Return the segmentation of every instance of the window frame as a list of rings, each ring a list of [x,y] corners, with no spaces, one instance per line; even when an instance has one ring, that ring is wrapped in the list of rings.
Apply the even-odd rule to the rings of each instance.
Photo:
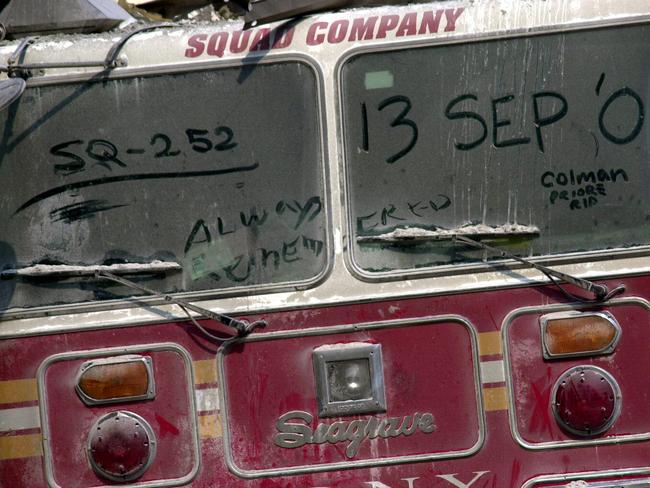
[[[385,42],[352,48],[338,59],[335,69],[336,107],[341,155],[341,190],[343,194],[343,212],[348,244],[344,253],[345,266],[355,278],[368,283],[388,282],[406,279],[452,276],[494,271],[495,266],[506,264],[509,269],[519,269],[527,267],[513,259],[498,259],[466,264],[446,264],[435,266],[372,272],[362,268],[355,258],[355,245],[353,241],[356,237],[355,219],[351,214],[351,184],[348,166],[351,162],[349,156],[353,152],[346,139],[346,124],[344,114],[346,92],[343,81],[343,71],[348,62],[361,55],[412,49],[439,47],[460,44],[471,44],[501,40],[530,38],[546,35],[640,25],[650,25],[650,14],[602,20],[574,21],[556,25],[543,25],[531,29],[519,28],[506,31],[491,31],[478,34],[467,33],[448,38],[430,39]],[[650,256],[650,244],[641,246],[627,247],[589,251],[580,251],[527,257],[528,261],[548,265],[559,265],[639,257]]]
[[[322,181],[318,188],[322,192],[324,237],[324,264],[321,270],[309,279],[262,284],[169,293],[169,295],[185,299],[206,300],[310,289],[320,285],[330,274],[334,266],[334,250],[330,172],[328,167],[329,153],[325,101],[325,74],[322,66],[317,60],[306,54],[294,52],[270,55],[262,57],[199,61],[182,60],[177,62],[117,68],[109,73],[90,71],[59,75],[47,75],[30,78],[26,88],[59,85],[70,85],[88,82],[101,82],[147,76],[213,71],[232,68],[283,63],[300,63],[314,74],[316,98],[315,103],[318,131],[316,143],[320,149],[319,167],[317,172]],[[167,303],[158,297],[128,295],[116,299],[79,301],[24,307],[12,307],[0,311],[5,319],[16,316],[25,317],[38,316],[48,313],[62,314],[85,311],[97,311],[127,308],[136,308],[145,305],[157,305]],[[63,51],[55,50],[53,56]],[[133,303],[136,297],[138,303]]]

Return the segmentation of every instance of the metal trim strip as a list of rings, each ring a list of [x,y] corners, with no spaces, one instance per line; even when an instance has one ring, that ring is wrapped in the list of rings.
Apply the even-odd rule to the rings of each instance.
[[[331,306],[348,305],[378,302],[386,300],[406,300],[412,298],[457,295],[467,293],[528,288],[547,285],[530,277],[523,269],[515,280],[506,276],[496,278],[502,272],[493,272],[482,282],[459,280],[458,276],[446,276],[442,285],[436,286],[433,280],[422,282],[410,280],[401,282],[398,288],[394,282],[385,283],[347,282],[337,282],[336,289],[339,293],[330,296],[331,288],[322,291],[316,289],[299,296],[295,293],[278,293],[274,295],[257,295],[254,302],[247,296],[220,299],[203,305],[216,310],[236,315],[251,315],[300,309],[306,310]],[[174,305],[144,306],[130,301],[125,304],[118,303],[111,306],[98,302],[81,305],[66,306],[65,310],[26,309],[0,316],[0,340],[105,329],[161,324],[188,320],[186,316]],[[609,270],[601,274],[577,272],[582,276],[601,280],[650,274],[650,261],[644,260],[633,265],[637,267],[633,271],[627,266],[617,270]],[[582,269],[595,268],[590,263],[583,263]],[[632,266],[634,261],[628,261],[628,265]],[[351,285],[357,287],[350,292]]]

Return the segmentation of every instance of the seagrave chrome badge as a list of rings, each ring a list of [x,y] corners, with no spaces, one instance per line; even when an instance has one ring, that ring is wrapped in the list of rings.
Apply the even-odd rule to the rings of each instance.
[[[436,430],[433,413],[417,413],[401,417],[393,417],[379,418],[374,416],[364,419],[357,419],[349,421],[336,421],[332,423],[320,423],[312,429],[313,416],[307,412],[295,410],[287,412],[278,418],[276,425],[278,432],[275,437],[274,441],[277,446],[284,448],[298,448],[307,444],[315,444],[348,442],[346,449],[346,457],[351,458],[357,454],[360,445],[365,439],[386,438],[412,435],[417,432],[428,434]]]

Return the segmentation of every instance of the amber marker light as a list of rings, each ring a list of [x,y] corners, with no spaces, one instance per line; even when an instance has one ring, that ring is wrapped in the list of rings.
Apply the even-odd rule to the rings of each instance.
[[[613,352],[618,342],[621,332],[621,328],[613,316],[607,312],[584,312],[570,311],[544,315],[540,319],[542,333],[543,351],[545,359],[554,359],[581,356],[592,356],[608,354]]]
[[[155,387],[151,362],[151,357],[130,355],[94,360],[83,363],[80,369],[76,386],[77,393],[85,404],[92,405],[150,399],[155,397]]]

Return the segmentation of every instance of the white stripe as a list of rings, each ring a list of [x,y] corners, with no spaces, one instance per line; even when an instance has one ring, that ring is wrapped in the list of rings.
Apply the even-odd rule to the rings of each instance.
[[[0,432],[4,432],[28,429],[40,428],[40,422],[39,409],[38,405],[33,407],[25,407],[0,410]]]
[[[497,360],[493,361],[480,362],[481,368],[482,383],[492,383],[505,382],[505,378],[504,365],[502,360]]]
[[[219,403],[218,388],[206,388],[202,389],[195,390],[196,401],[196,405],[197,411],[201,412],[206,411],[213,411],[219,409]]]

